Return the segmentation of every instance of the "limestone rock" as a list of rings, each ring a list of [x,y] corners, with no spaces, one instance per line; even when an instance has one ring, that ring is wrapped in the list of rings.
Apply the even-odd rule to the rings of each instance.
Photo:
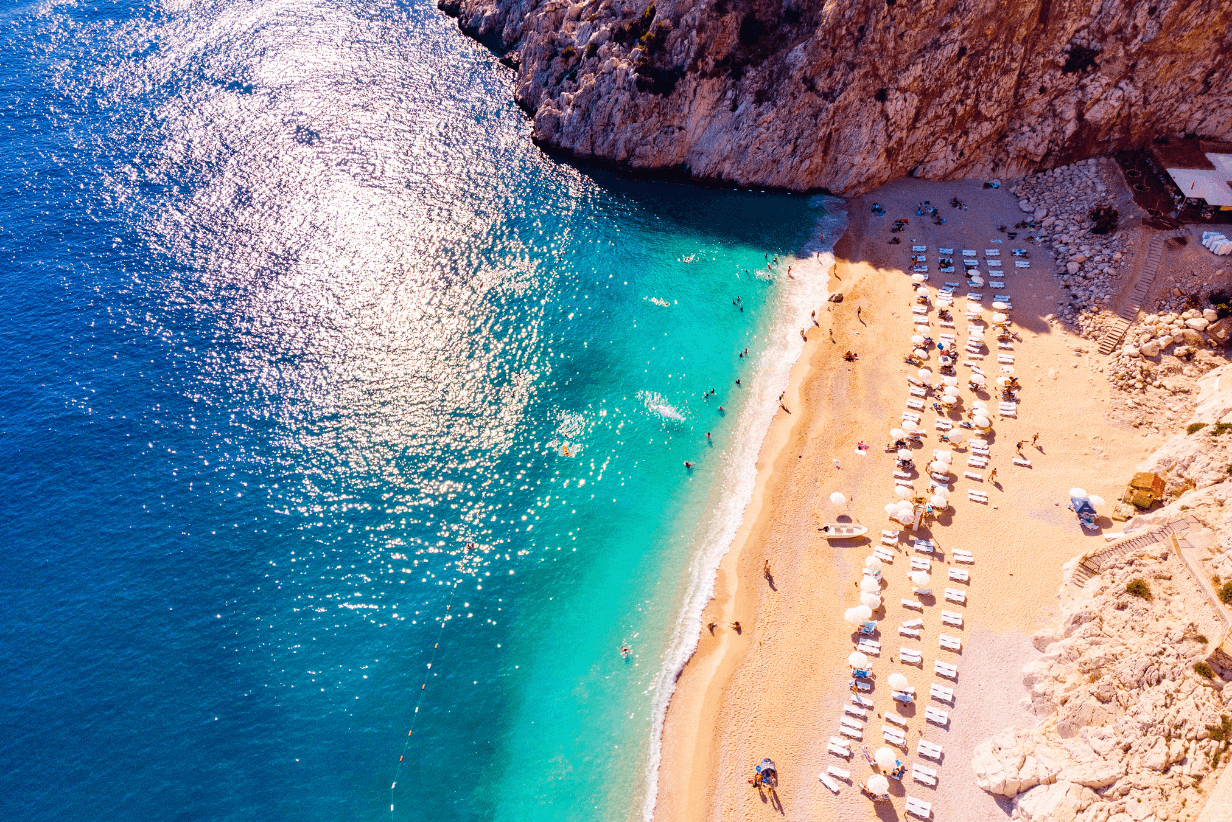
[[[1206,319],[1199,317],[1193,317],[1195,318],[1190,318],[1185,321],[1186,326],[1191,329],[1200,332],[1206,329],[1209,323]]]
[[[1139,351],[1142,357],[1155,357],[1159,355],[1161,347],[1159,341],[1149,341],[1140,346]]]

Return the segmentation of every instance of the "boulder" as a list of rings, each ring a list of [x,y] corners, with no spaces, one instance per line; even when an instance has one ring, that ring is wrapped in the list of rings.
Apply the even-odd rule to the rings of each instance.
[[[1208,321],[1208,323],[1214,323],[1219,320],[1218,312],[1213,309],[1207,308],[1202,311],[1202,317]]]
[[[844,294],[836,292],[829,295],[828,300],[830,302],[837,303],[841,303],[844,299]]]
[[[1206,331],[1209,335],[1220,343],[1226,343],[1232,336],[1232,316],[1216,321],[1207,327]]]
[[[1159,355],[1161,349],[1160,342],[1151,340],[1140,346],[1139,351],[1141,356],[1152,358]]]
[[[1187,327],[1196,331],[1200,332],[1205,330],[1210,323],[1205,318],[1199,317],[1194,317],[1186,320],[1185,323]]]
[[[1018,203],[1019,208],[1025,213],[1031,214],[1035,210],[1033,205],[1028,200],[1024,199],[1020,199]]]
[[[1073,275],[1079,274],[1080,266],[1078,262],[1071,261],[1066,264],[1066,269],[1068,274]]]

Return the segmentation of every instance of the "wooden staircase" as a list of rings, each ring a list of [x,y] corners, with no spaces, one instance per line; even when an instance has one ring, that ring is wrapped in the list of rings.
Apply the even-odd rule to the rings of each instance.
[[[1163,541],[1169,536],[1175,533],[1183,533],[1189,529],[1193,523],[1186,516],[1112,544],[1100,551],[1084,556],[1080,561],[1071,578],[1071,583],[1082,588],[1090,578],[1100,573],[1102,567],[1118,557],[1130,551],[1140,550]]]
[[[1117,313],[1117,318],[1112,326],[1101,338],[1098,349],[1100,354],[1108,355],[1120,344],[1129,326],[1135,321],[1154,282],[1162,257],[1163,245],[1168,239],[1188,234],[1188,228],[1181,228],[1172,231],[1159,234],[1152,238],[1144,264],[1138,275],[1137,280],[1125,303]]]

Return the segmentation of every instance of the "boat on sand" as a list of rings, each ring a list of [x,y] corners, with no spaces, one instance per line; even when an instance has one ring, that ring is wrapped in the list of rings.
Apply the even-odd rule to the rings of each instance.
[[[841,539],[852,538],[862,536],[867,533],[868,527],[854,523],[828,523],[820,529],[825,535],[827,539]]]

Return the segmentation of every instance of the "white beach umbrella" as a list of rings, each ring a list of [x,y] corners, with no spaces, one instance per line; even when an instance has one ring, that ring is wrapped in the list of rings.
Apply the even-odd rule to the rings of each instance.
[[[929,464],[929,470],[938,473],[947,473],[949,466],[939,460],[935,460]]]
[[[992,319],[994,323],[1003,323],[1007,321],[1009,316],[1002,312],[998,312],[994,313]]]
[[[904,448],[897,450],[897,455],[899,459],[904,459],[904,460],[912,458],[912,453],[909,449]]]
[[[948,466],[952,463],[952,453],[943,451],[935,455],[935,460],[943,463]]]
[[[872,609],[864,605],[860,605],[852,609],[856,614],[861,622],[869,620],[872,616]]]
[[[894,751],[884,746],[877,749],[874,753],[873,758],[879,768],[886,770],[892,770],[897,762],[897,756]]]
[[[933,490],[934,494],[948,500],[951,493],[948,488],[941,486],[936,486]]]
[[[914,273],[911,278],[913,283],[920,284],[925,282],[926,278],[924,274],[920,273]]]
[[[1091,495],[1088,499],[1092,506],[1098,507],[1105,505],[1105,500],[1101,497],[1097,495]]]
[[[996,382],[998,385],[1003,387],[1008,385],[1010,381],[1008,377],[1003,376],[996,378]]]
[[[877,593],[880,589],[880,583],[875,579],[866,576],[861,579],[860,586],[861,591],[868,593]]]
[[[917,373],[917,375],[921,380],[926,381],[930,380],[933,376],[933,372],[929,369],[925,368],[921,368]]]
[[[881,571],[881,561],[876,556],[870,555],[864,559],[864,567],[875,573]]]
[[[941,404],[948,406],[955,406],[958,402],[958,398],[955,396],[948,396],[948,395],[941,398]]]
[[[848,660],[849,665],[859,668],[865,667],[868,663],[868,657],[864,654],[857,651],[849,655]]]
[[[985,283],[982,277],[973,275],[969,277],[970,283],[974,286],[981,286]]]
[[[903,429],[895,428],[890,430],[890,437],[895,440],[902,439],[906,437],[906,433]]]
[[[1003,373],[1009,375],[1014,373],[1014,367],[1010,365],[1003,365],[999,368]]]
[[[930,499],[930,503],[934,506],[940,508],[944,508],[948,507],[948,502],[945,498],[938,495],[933,495]]]
[[[899,523],[906,526],[911,526],[914,522],[914,515],[911,513],[901,513],[895,518]]]
[[[847,498],[842,493],[835,491],[830,496],[830,501],[835,505],[841,506],[846,504]]]
[[[947,386],[957,386],[958,382],[958,377],[951,375],[947,375],[942,378],[942,383]]]
[[[910,487],[901,485],[895,485],[895,491],[896,495],[903,499],[907,499],[911,497],[913,493],[912,489]]]
[[[922,587],[927,586],[930,582],[930,576],[927,572],[921,571],[910,572],[909,577],[915,586]]]
[[[929,326],[926,324],[920,324],[915,326],[916,333],[922,336],[929,334],[930,330]],[[917,321],[923,322],[922,321],[917,318]]]
[[[928,286],[921,284],[915,288],[916,293],[920,295],[928,295]]]
[[[984,375],[978,374],[972,374],[970,378],[970,382],[974,385],[979,386],[984,386],[986,382]]]
[[[977,400],[972,403],[973,409],[987,409],[987,403],[982,400]],[[983,375],[975,374],[972,378],[978,377],[983,379]]]
[[[959,388],[955,385],[947,385],[943,391],[943,396],[953,396],[957,397],[959,394]]]
[[[895,517],[897,513],[897,505],[894,503],[889,503],[884,506],[885,513],[890,517]]]
[[[916,334],[911,337],[910,340],[914,345],[918,346],[923,345],[924,341],[924,336],[920,334]]]
[[[1086,499],[1088,496],[1087,492],[1083,489],[1078,487],[1070,488],[1069,495],[1071,498]]]
[[[1009,304],[1003,301],[995,301],[991,304],[993,309],[999,311],[1003,311],[1009,309]]]
[[[868,791],[875,796],[880,797],[886,795],[889,789],[889,782],[886,776],[878,774],[874,774],[868,777],[865,786]]]
[[[844,619],[851,624],[856,625],[864,621],[860,614],[860,608],[864,606],[857,606],[847,609],[844,613]]]
[[[861,604],[868,607],[874,611],[881,607],[882,602],[881,597],[875,594],[865,592],[860,595]]]
[[[900,672],[894,672],[889,675],[888,679],[888,683],[891,689],[903,691],[910,687],[908,679]]]
[[[948,436],[950,442],[956,445],[961,443],[965,436],[961,430],[951,430]]]
[[[913,351],[914,356],[922,359],[926,359],[928,355],[924,349],[920,348],[915,348]]]

